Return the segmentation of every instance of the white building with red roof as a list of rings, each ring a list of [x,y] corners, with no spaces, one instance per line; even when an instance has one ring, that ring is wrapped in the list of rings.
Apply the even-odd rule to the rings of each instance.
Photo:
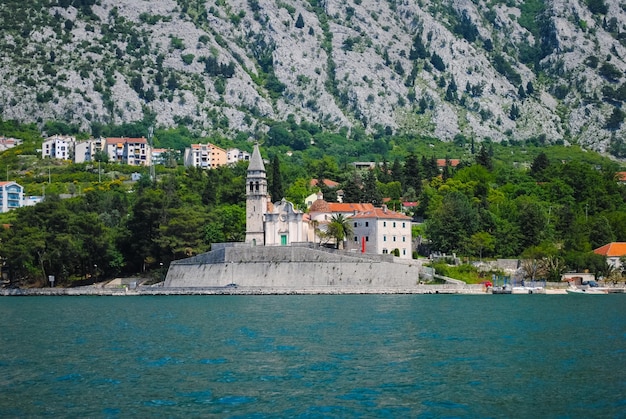
[[[351,250],[357,250],[363,253],[384,254],[393,254],[397,249],[397,256],[403,259],[412,259],[411,218],[401,213],[390,210],[384,205],[380,208],[374,208],[352,215],[349,219],[353,227],[353,237],[349,238],[347,248]]]
[[[617,269],[622,269],[620,268],[626,267],[626,265],[622,263],[622,258],[626,258],[626,242],[612,242],[593,250],[595,254],[603,255],[606,259],[607,263]]]

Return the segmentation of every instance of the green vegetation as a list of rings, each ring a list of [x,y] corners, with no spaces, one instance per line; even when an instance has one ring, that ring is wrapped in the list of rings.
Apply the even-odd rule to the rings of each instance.
[[[492,274],[502,274],[499,272],[481,272],[475,267],[469,264],[465,264],[457,266],[450,265],[442,261],[431,264],[431,267],[435,269],[436,274],[452,278],[461,280],[469,284],[477,284],[490,279]]]
[[[424,218],[426,222],[414,230],[424,243],[417,250],[423,254],[438,251],[476,259],[525,256],[533,260],[550,261],[552,279],[562,268],[599,272],[605,267],[591,256],[590,250],[612,241],[626,241],[626,188],[615,181],[619,166],[602,156],[573,147],[545,146],[541,136],[525,142],[481,143],[479,148],[461,135],[452,143],[443,143],[431,138],[395,136],[381,127],[372,137],[354,131],[348,138],[346,132],[330,133],[309,122],[296,123],[291,117],[285,122],[272,124],[268,133],[260,139],[271,162],[267,167],[270,186],[277,201],[284,196],[304,210],[304,198],[313,192],[310,179],[331,179],[339,181],[346,201],[380,203],[387,196],[389,208],[400,208],[401,201],[419,201],[413,215]],[[157,182],[151,181],[146,168],[110,164],[104,159],[98,164],[77,164],[41,159],[36,152],[42,140],[35,126],[0,120],[0,134],[24,139],[23,144],[0,154],[0,170],[25,187],[27,195],[45,195],[44,203],[0,215],[0,222],[12,226],[0,231],[0,257],[7,262],[13,282],[43,286],[48,275],[54,275],[60,285],[161,268],[160,264],[209,250],[212,243],[243,240],[245,229],[245,164],[206,171],[184,168],[175,163],[157,167]],[[226,148],[235,146],[251,152],[248,136],[201,138],[192,135],[186,127],[155,130],[154,145],[180,150],[192,143],[209,141]],[[148,121],[120,126],[99,126],[100,133],[109,136],[146,136]],[[354,161],[378,161],[377,169],[362,173],[348,164]],[[481,278],[466,267],[467,271],[442,273],[474,282]],[[334,219],[332,237],[349,234],[349,225]],[[437,158],[460,159],[458,167],[437,168]],[[326,200],[336,200],[336,192],[318,181]],[[143,175],[139,182],[130,182],[130,174],[138,171]],[[71,131],[73,127],[51,122],[48,126]],[[71,194],[72,198],[60,200],[59,194]]]

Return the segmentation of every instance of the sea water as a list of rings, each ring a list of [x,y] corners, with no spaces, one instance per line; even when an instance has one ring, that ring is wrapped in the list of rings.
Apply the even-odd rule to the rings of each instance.
[[[456,295],[312,295],[306,296],[7,297],[0,299],[0,417],[90,417],[95,418],[158,417],[295,417],[310,418],[355,417],[426,418],[453,417],[528,417],[615,418],[626,417],[626,295],[579,296],[545,295],[460,296]]]

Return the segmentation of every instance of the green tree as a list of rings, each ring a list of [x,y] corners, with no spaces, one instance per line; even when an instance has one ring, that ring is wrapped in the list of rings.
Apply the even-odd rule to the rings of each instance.
[[[474,255],[478,255],[482,261],[483,253],[484,252],[490,253],[494,251],[495,247],[495,237],[489,233],[482,231],[472,234],[469,240],[469,247]]]
[[[297,17],[297,19],[295,23],[295,27],[299,29],[303,28],[304,26],[304,21],[301,13],[299,13]]]
[[[281,200],[284,196],[282,177],[280,166],[280,161],[277,154],[272,159],[271,167],[270,186],[269,192],[274,202]]]
[[[465,237],[471,237],[477,230],[477,226],[478,220],[477,211],[473,208],[469,199],[466,195],[458,191],[453,191],[446,194],[441,202],[430,213],[426,225],[426,229],[427,235],[431,242],[433,250],[437,250],[445,253],[460,252],[464,249],[462,244],[466,242]]]
[[[404,170],[404,184],[405,188],[412,188],[417,196],[422,192],[422,175],[418,159],[416,155],[412,153],[410,153],[407,158],[405,163]]]
[[[352,235],[353,229],[350,220],[342,214],[333,215],[327,228],[327,235],[335,240],[335,247],[338,249],[343,248],[343,243],[346,238]]]
[[[363,196],[366,202],[369,202],[376,206],[382,205],[382,200],[383,198],[378,187],[376,176],[374,170],[369,170],[366,175],[364,180],[363,189]]]
[[[532,163],[530,172],[532,176],[536,178],[541,176],[541,175],[550,165],[550,163],[546,153],[542,151],[535,157]]]
[[[481,146],[479,150],[479,152],[476,157],[476,163],[484,167],[485,168],[490,171],[493,170],[493,162],[491,157],[487,149],[484,144],[481,144]]]

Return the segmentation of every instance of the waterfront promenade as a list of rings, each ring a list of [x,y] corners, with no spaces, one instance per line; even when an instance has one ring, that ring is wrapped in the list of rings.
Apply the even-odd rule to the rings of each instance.
[[[337,287],[333,286],[301,288],[274,287],[164,287],[158,284],[151,286],[138,286],[133,288],[126,286],[109,287],[98,285],[69,288],[54,287],[40,288],[22,288],[0,289],[0,296],[144,296],[167,295],[330,295],[335,294],[339,295],[356,294],[450,294],[483,295],[488,294],[483,285],[473,284],[454,284],[416,285],[412,287]],[[559,288],[545,288],[541,294],[566,294],[565,289]]]

